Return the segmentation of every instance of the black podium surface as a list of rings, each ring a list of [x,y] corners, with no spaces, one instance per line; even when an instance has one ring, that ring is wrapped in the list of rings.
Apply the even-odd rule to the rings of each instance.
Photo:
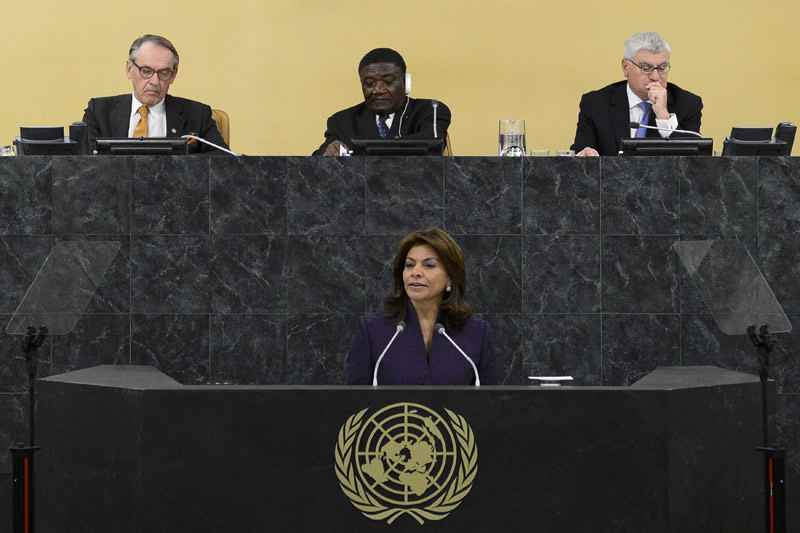
[[[40,380],[39,522],[43,531],[488,531],[757,531],[762,526],[761,459],[756,450],[761,437],[759,383],[756,377],[714,367],[661,367],[630,387],[489,387],[415,388],[320,386],[183,386],[151,367],[105,365]],[[350,500],[362,498],[360,511]]]

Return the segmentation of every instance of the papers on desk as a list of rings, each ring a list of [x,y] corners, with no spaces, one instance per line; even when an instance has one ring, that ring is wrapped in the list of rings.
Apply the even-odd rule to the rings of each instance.
[[[538,381],[540,386],[549,386],[554,387],[561,386],[562,382],[569,382],[573,381],[573,377],[569,376],[530,376],[527,378],[534,381]]]

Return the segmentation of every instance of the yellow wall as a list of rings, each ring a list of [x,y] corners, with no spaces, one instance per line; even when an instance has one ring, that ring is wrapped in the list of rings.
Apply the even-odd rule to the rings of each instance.
[[[0,62],[3,66],[0,91],[5,106],[0,114],[0,144],[10,143],[21,125],[66,125],[81,118],[88,98],[131,92],[124,68],[128,45],[142,33],[159,33],[171,39],[181,55],[180,71],[170,93],[198,100],[227,111],[231,117],[232,149],[252,155],[307,155],[320,144],[327,116],[362,99],[356,69],[361,56],[372,47],[389,46],[402,53],[413,76],[413,96],[441,99],[454,112],[450,133],[456,155],[496,155],[498,118],[521,118],[527,121],[528,148],[564,149],[572,143],[580,94],[620,79],[623,41],[633,32],[649,28],[665,36],[673,49],[670,80],[704,97],[703,133],[714,138],[718,149],[732,126],[774,126],[785,119],[800,123],[800,11],[797,0],[776,0],[768,2],[674,0],[670,2],[475,0],[408,0],[404,2],[336,0],[228,0],[105,2],[90,0],[0,0]],[[136,21],[147,12],[146,22]]]

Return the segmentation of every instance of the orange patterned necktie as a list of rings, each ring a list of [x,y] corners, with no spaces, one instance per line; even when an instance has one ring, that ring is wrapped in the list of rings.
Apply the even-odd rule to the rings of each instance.
[[[146,106],[141,106],[138,111],[141,117],[140,120],[136,126],[133,135],[134,138],[147,137],[148,131],[148,118],[149,108]]]

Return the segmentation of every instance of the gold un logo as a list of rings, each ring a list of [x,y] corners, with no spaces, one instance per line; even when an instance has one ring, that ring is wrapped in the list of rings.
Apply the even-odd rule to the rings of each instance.
[[[403,514],[409,514],[421,524],[426,520],[441,520],[457,507],[470,491],[477,472],[477,448],[472,430],[462,417],[445,408],[446,419],[424,405],[409,403],[399,403],[383,408],[364,421],[367,408],[349,417],[340,430],[335,450],[336,473],[342,490],[356,508],[371,520],[386,520],[389,524]]]

